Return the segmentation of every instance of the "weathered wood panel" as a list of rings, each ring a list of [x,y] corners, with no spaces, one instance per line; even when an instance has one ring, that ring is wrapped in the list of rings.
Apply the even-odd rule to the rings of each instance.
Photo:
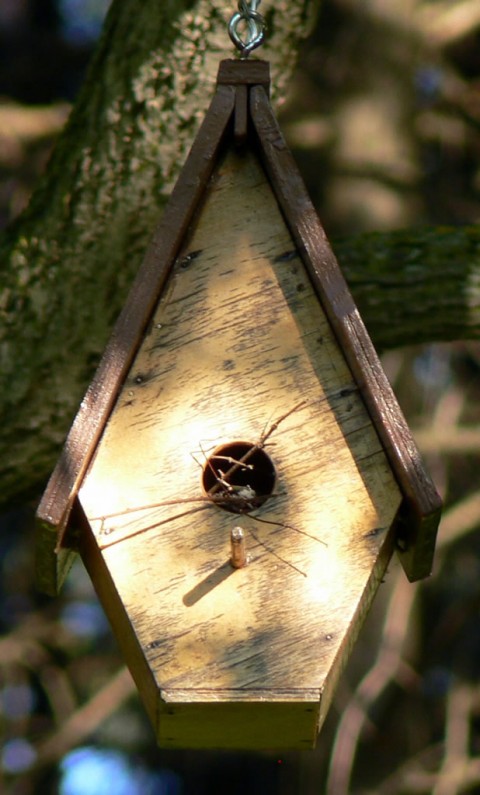
[[[101,555],[115,586],[104,599],[107,611],[114,615],[120,599],[157,684],[160,723],[156,730],[164,745],[194,744],[200,730],[204,745],[278,746],[284,743],[283,721],[294,721],[287,745],[310,746],[331,697],[331,692],[390,556],[393,543],[391,528],[402,498],[357,387],[324,314],[260,165],[253,156],[229,153],[217,169],[198,220],[176,262],[143,343],[128,376],[79,495],[96,540],[87,553],[87,566]],[[266,448],[275,465],[278,480],[273,495],[254,515],[275,524],[262,524],[252,516],[236,516],[207,502],[201,488],[202,465],[213,446],[239,439],[255,443],[278,418],[291,411],[267,440]],[[229,531],[235,523],[246,529],[250,563],[236,571],[229,564]],[[260,720],[253,738],[250,729],[253,704],[275,701],[284,720]],[[321,716],[312,707],[312,692],[322,699]],[[218,723],[212,718],[221,704]]]

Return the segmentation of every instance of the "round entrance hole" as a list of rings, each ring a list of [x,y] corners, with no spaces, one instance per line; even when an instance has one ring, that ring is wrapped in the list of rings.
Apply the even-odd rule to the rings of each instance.
[[[276,473],[274,465],[268,454],[262,449],[249,442],[235,441],[217,447],[207,459],[202,474],[202,484],[205,492],[210,494],[225,495],[225,499],[219,499],[215,502],[219,507],[234,513],[246,512],[263,504],[273,492],[276,479]],[[244,463],[240,463],[243,457],[247,457]]]

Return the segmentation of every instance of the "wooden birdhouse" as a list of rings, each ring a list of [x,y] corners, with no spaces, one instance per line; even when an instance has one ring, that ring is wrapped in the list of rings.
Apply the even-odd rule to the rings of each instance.
[[[224,61],[220,66],[216,92],[93,381],[83,401],[38,511],[38,582],[44,592],[56,594],[77,551],[83,559],[137,685],[161,747],[306,748],[313,746],[350,650],[395,547],[410,581],[430,574],[440,504],[275,119],[268,100],[269,70],[265,61]]]

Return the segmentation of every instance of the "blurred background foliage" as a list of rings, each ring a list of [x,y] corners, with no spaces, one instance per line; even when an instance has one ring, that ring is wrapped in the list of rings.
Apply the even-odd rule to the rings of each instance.
[[[39,597],[33,587],[32,504],[2,516],[0,527],[0,791],[13,795],[51,794],[68,795],[166,795],[262,793],[314,795],[431,793],[441,795],[480,791],[480,492],[478,473],[480,458],[480,348],[475,341],[386,352],[383,362],[446,504],[433,577],[427,582],[410,586],[394,560],[357,644],[314,753],[273,754],[165,752],[158,748],[91,586],[80,564],[74,569],[60,600]],[[323,0],[317,26],[304,48],[289,95],[281,110],[281,122],[331,239],[374,230],[385,231],[402,227],[476,224],[480,211],[480,3],[476,0]],[[66,118],[99,32],[109,0],[0,0],[0,226],[21,212]]]

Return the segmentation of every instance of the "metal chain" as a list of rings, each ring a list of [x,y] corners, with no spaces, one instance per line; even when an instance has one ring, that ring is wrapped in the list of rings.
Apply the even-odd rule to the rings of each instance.
[[[242,58],[248,57],[251,52],[262,44],[264,40],[266,30],[265,19],[257,10],[261,0],[238,0],[238,11],[232,17],[229,23],[228,28],[229,36],[234,44],[240,52]],[[243,37],[239,30],[239,26],[245,28],[245,24],[247,29],[243,31]]]

